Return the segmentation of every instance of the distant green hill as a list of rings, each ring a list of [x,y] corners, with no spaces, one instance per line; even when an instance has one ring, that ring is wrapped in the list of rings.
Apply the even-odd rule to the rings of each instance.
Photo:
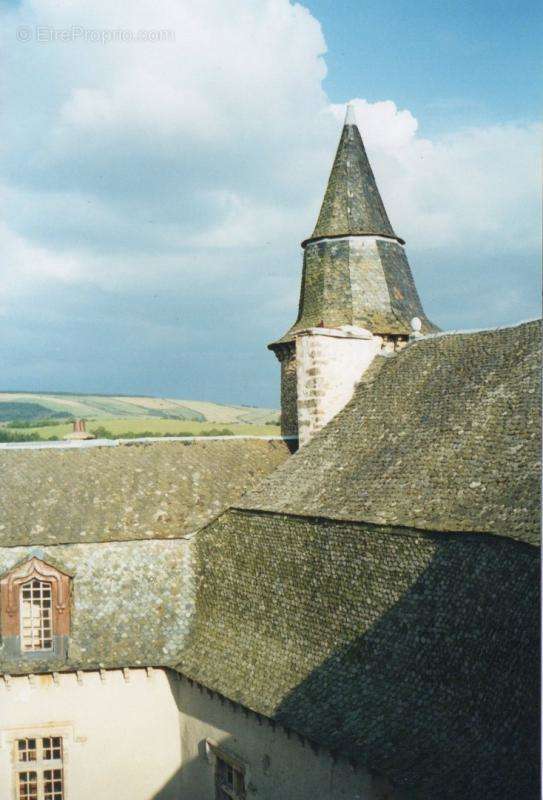
[[[16,421],[27,422],[49,420],[60,421],[64,418],[82,418],[88,420],[98,420],[102,423],[109,419],[132,421],[147,419],[152,429],[152,421],[161,419],[198,422],[219,423],[262,426],[279,419],[278,410],[258,408],[247,406],[232,406],[200,401],[194,401],[137,396],[113,396],[57,393],[9,392],[0,393],[0,423],[9,423],[13,426]]]

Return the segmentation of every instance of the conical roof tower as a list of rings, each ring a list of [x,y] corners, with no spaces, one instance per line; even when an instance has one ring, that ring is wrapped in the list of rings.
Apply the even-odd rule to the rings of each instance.
[[[269,345],[281,363],[281,423],[283,436],[298,437],[301,445],[328,421],[348,400],[355,385],[376,354],[383,350],[394,351],[403,347],[412,331],[411,320],[419,318],[413,326],[419,336],[437,330],[424,313],[404,249],[404,242],[394,231],[381,198],[356,121],[353,107],[349,106],[317,223],[311,236],[302,243],[304,258],[298,316],[293,326],[279,339]]]
[[[334,327],[352,325],[365,328],[377,335],[409,335],[411,318],[420,317],[423,334],[438,329],[427,319],[421,304],[403,246],[405,242],[394,232],[379,192],[354,115],[354,108],[349,104],[339,144],[317,222],[311,237],[303,241],[304,263],[298,317],[295,323],[283,337],[270,345],[270,350],[292,340],[297,331],[313,326]]]

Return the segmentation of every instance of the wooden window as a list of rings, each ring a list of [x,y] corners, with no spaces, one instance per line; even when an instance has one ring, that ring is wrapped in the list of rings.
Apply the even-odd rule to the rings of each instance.
[[[245,800],[245,780],[244,771],[241,766],[236,764],[230,759],[221,754],[215,753],[216,800]]]
[[[24,738],[15,740],[15,783],[17,800],[64,800],[63,748],[61,736],[48,736],[46,737]]]
[[[0,630],[2,638],[7,646],[6,652],[29,654],[49,652],[59,655],[69,633],[70,617],[69,601],[71,576],[34,557],[15,567],[0,579]]]
[[[52,583],[34,578],[20,586],[20,594],[21,649],[24,651],[51,650],[53,645],[52,618]]]

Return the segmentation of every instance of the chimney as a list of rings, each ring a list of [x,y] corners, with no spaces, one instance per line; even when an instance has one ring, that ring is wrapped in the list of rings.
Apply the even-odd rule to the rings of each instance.
[[[86,431],[86,423],[84,419],[73,419],[73,429],[71,433],[66,434],[63,438],[66,440],[86,440],[93,439],[96,437],[94,435]]]

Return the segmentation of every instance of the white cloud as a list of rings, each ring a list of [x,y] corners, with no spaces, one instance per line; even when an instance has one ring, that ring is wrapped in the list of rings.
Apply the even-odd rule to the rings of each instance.
[[[291,222],[315,202],[310,190],[322,159],[328,160],[334,134],[332,119],[321,115],[328,102],[322,88],[325,44],[319,23],[300,5],[292,5],[286,0],[209,0],[197,3],[148,2],[92,3],[77,0],[61,5],[44,0],[27,0],[11,18],[11,62],[13,90],[10,119],[32,118],[32,129],[21,137],[21,124],[13,124],[6,179],[40,196],[40,215],[48,204],[46,192],[57,209],[59,192],[70,199],[64,214],[53,219],[53,225],[64,226],[71,236],[70,216],[79,215],[77,202],[70,213],[71,197],[85,197],[94,208],[108,206],[116,231],[132,225],[134,234],[125,236],[129,250],[143,237],[145,247],[151,240],[157,251],[170,247],[177,228],[179,244],[205,241],[231,246],[257,242],[281,232],[301,237]],[[134,32],[159,28],[172,30],[176,40],[150,43],[33,42],[14,46],[15,28],[23,22],[67,31],[73,25],[89,30],[128,29]],[[110,238],[104,214],[90,213],[88,234],[80,239],[82,247],[99,247]]]
[[[318,23],[303,6],[280,0],[206,0],[197,4],[159,0],[152,5],[141,0],[117,3],[77,0],[62,5],[50,0],[27,0],[11,18],[12,29],[23,22],[59,29],[112,30],[168,29],[175,33],[175,41],[94,43],[85,41],[19,44],[11,64],[21,69],[20,86],[13,98],[13,117],[23,116],[29,104],[41,120],[26,137],[11,137],[12,180],[27,192],[27,206],[14,224],[22,237],[21,218],[51,216],[50,234],[65,231],[70,247],[78,236],[81,249],[122,248],[123,236],[126,250],[155,248],[156,253],[185,245],[241,247],[284,237],[302,238],[308,234],[318,208],[345,106],[330,104],[323,91],[325,41]],[[532,168],[539,130],[534,126],[498,126],[463,131],[435,141],[419,136],[417,120],[409,110],[399,110],[391,99],[373,103],[358,98],[352,101],[393,224],[414,248],[467,247],[523,249],[534,244],[533,214],[537,203],[537,184]],[[46,235],[42,226],[27,218],[29,236]],[[82,236],[81,204],[88,206],[88,231]],[[32,68],[25,87],[25,65],[29,62]]]
[[[20,298],[20,294],[34,292],[36,285],[36,279],[64,282],[77,282],[84,274],[83,264],[77,254],[67,254],[59,255],[42,247],[33,245],[23,238],[13,233],[5,224],[0,222],[0,251],[2,255],[0,274],[0,294],[4,303],[13,298]]]
[[[409,110],[399,110],[394,102],[389,100],[370,103],[364,99],[356,98],[349,101],[354,107],[357,121],[367,147],[379,150],[394,156],[402,149],[411,145],[416,135],[418,127],[418,123]],[[345,111],[344,105],[333,104],[331,110],[339,124],[343,122]]]
[[[537,220],[539,201],[539,180],[534,166],[537,162],[542,127],[538,125],[500,125],[462,130],[433,141],[418,135],[418,123],[409,111],[398,109],[392,101],[369,103],[362,99],[354,99],[357,117],[389,214],[398,233],[407,238],[412,246],[419,248],[478,248],[486,254],[499,249],[515,252],[538,248]],[[337,119],[343,114],[343,105],[332,107]]]

